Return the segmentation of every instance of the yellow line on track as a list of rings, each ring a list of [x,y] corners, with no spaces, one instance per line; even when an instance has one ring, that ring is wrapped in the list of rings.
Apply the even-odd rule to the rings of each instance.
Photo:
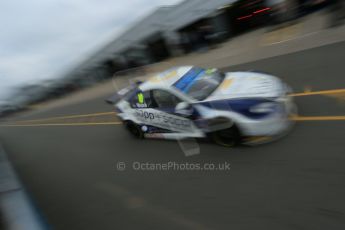
[[[345,116],[294,116],[289,119],[296,121],[345,121]]]
[[[100,113],[82,114],[76,115],[60,116],[47,118],[37,119],[29,120],[15,121],[13,122],[20,123],[29,122],[46,121],[52,120],[69,119],[73,118],[90,117],[101,116],[110,115],[114,115],[117,113],[115,112],[100,112]]]
[[[80,122],[76,123],[56,123],[38,124],[6,124],[0,125],[0,127],[31,127],[48,126],[88,126],[105,125],[119,125],[123,123],[121,122],[93,122],[89,123],[85,122]]]
[[[322,95],[329,95],[336,94],[345,93],[345,89],[334,89],[336,90],[332,90],[316,91],[312,92],[314,91],[307,92],[297,93],[290,94],[290,96],[294,97],[303,96]]]
[[[0,125],[1,126],[25,126],[23,125],[30,126],[34,126],[35,124],[27,124],[24,123],[37,122],[50,121],[55,120],[59,120],[77,118],[94,117],[98,116],[115,115],[117,112],[97,112],[99,113],[81,114],[62,116],[53,117],[38,119],[27,120],[13,121],[15,123],[7,125],[6,124]],[[345,93],[345,89],[335,89],[333,90],[315,91],[311,91],[299,93],[295,93],[288,95],[294,97],[304,96],[321,95],[329,95],[340,94]],[[344,120],[344,116],[327,116],[323,117],[295,117],[291,119],[298,121],[319,121]],[[61,126],[66,125],[64,126],[71,125],[69,126],[76,125],[74,126],[81,125],[93,125],[91,124],[99,125],[106,124],[121,123],[119,122],[105,122],[93,123],[81,122],[79,123],[64,123],[42,124],[37,124],[35,126]]]
[[[119,125],[123,123],[121,122],[78,122],[74,123],[61,123],[31,124],[1,124],[0,127],[31,127],[50,126],[86,126],[107,125]],[[294,116],[289,119],[296,121],[345,121],[345,116]]]

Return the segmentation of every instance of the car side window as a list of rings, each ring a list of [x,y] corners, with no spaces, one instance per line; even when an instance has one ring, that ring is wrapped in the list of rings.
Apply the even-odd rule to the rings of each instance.
[[[154,107],[163,108],[175,108],[176,105],[181,102],[181,99],[180,99],[171,93],[167,91],[163,90],[152,90],[152,98],[154,103],[153,104]]]
[[[152,101],[150,96],[150,92],[148,91],[143,92],[139,90],[131,97],[130,103],[132,108],[148,108],[152,107]]]

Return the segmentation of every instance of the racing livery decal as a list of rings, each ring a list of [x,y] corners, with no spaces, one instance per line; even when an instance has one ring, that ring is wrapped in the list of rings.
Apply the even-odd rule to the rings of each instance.
[[[153,109],[135,109],[134,117],[135,115],[135,117],[140,123],[157,127],[174,131],[179,132],[193,132],[195,131],[195,127],[192,121],[186,118],[174,115],[157,110]]]

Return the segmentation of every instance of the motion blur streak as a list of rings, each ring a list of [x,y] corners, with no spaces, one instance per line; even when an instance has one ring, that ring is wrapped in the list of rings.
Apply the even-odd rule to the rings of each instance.
[[[255,11],[254,14],[256,14],[264,12],[269,10],[272,9],[268,7],[260,10]]]

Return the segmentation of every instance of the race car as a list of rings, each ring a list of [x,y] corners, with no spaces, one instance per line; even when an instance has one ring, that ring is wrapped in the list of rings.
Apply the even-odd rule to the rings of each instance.
[[[209,138],[224,146],[233,146],[241,143],[246,138],[278,135],[287,130],[291,124],[289,117],[295,110],[294,102],[288,94],[291,90],[286,84],[276,77],[268,74],[253,71],[241,72],[222,72],[217,69],[207,69],[191,66],[175,67],[151,77],[147,81],[132,85],[119,91],[106,101],[114,105],[118,116],[132,135],[138,138],[154,138],[173,139],[196,138]]]

